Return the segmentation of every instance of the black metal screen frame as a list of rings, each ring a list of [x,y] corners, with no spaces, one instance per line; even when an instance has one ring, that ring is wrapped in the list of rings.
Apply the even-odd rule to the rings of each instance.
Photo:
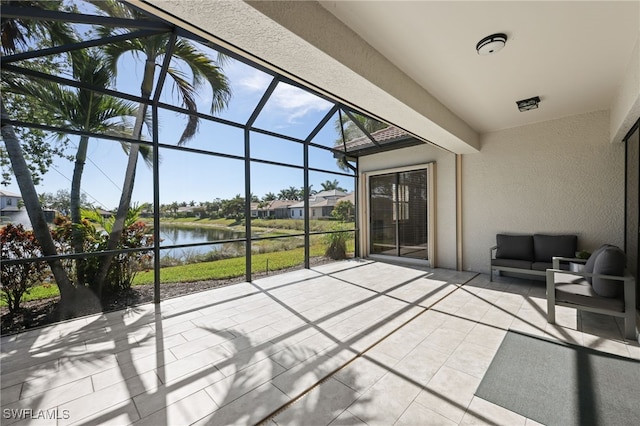
[[[152,124],[152,141],[118,137],[17,120],[8,120],[2,124],[121,142],[135,143],[152,146],[155,153],[153,163],[154,237],[153,247],[67,254],[24,259],[2,260],[7,264],[49,261],[57,259],[69,259],[98,257],[116,254],[154,251],[154,303],[160,303],[160,251],[175,248],[197,247],[230,242],[244,242],[246,259],[245,280],[251,282],[251,244],[255,241],[304,236],[304,268],[310,268],[310,235],[329,234],[335,232],[354,232],[355,238],[356,256],[359,256],[358,204],[356,200],[355,228],[338,231],[311,232],[309,217],[309,171],[354,178],[354,190],[357,196],[358,182],[358,159],[351,159],[355,165],[345,162],[351,173],[309,167],[309,147],[317,148],[331,153],[335,156],[344,155],[344,150],[314,143],[313,139],[331,119],[336,114],[346,114],[374,144],[379,145],[363,127],[353,117],[354,111],[349,107],[252,61],[176,26],[138,9],[148,16],[149,20],[134,20],[83,14],[49,11],[28,7],[2,7],[3,18],[47,20],[135,29],[135,31],[120,35],[9,55],[0,57],[2,71],[39,79],[143,104],[151,108]],[[160,188],[159,153],[160,148],[243,161],[245,170],[245,238],[176,245],[160,246],[159,224]],[[246,123],[239,123],[161,102],[160,97],[171,59],[171,52],[178,36],[183,37],[203,44],[236,60],[270,75],[272,81]],[[115,90],[100,88],[67,78],[44,73],[19,66],[18,61],[109,44],[113,42],[155,35],[170,33],[165,59],[160,69],[159,80],[150,99]],[[304,198],[305,216],[303,233],[280,236],[258,237],[251,236],[251,168],[252,162],[303,170],[305,191]],[[300,139],[252,126],[276,87],[281,82],[311,93],[333,105],[305,139]],[[176,112],[244,130],[244,155],[240,156],[163,143],[159,138],[158,115],[160,109]],[[274,161],[252,158],[250,153],[251,131],[303,145],[303,166]],[[342,130],[342,142],[345,147],[344,134]]]

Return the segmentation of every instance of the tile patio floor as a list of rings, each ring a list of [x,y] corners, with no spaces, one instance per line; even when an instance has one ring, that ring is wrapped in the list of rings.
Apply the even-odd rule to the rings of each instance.
[[[144,425],[214,425],[263,423],[270,425],[369,425],[482,424],[529,425],[535,422],[476,397],[474,393],[508,329],[554,338],[640,359],[640,345],[622,340],[621,323],[608,316],[584,314],[558,307],[558,326],[547,325],[543,283],[503,278],[491,284],[487,275],[438,269],[422,269],[356,260],[325,265],[163,301],[159,306],[148,304],[124,311],[88,317],[1,339],[2,424],[65,425],[127,424]],[[12,419],[9,409],[42,417],[52,415],[58,419]]]

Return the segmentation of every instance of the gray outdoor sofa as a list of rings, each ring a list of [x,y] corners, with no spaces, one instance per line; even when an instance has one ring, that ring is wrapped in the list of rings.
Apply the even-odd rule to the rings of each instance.
[[[577,247],[577,235],[559,235],[537,234],[530,235],[514,234],[496,234],[496,246],[490,247],[490,280],[493,281],[493,271],[500,271],[544,277],[547,269],[553,268],[552,257],[575,258]],[[562,269],[568,269],[568,262],[560,265]]]

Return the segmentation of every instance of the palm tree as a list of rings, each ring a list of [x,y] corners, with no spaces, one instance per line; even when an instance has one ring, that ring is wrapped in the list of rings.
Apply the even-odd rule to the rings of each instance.
[[[305,198],[305,194],[307,194],[307,197],[309,197],[314,195],[318,192],[312,189],[313,185],[309,185],[306,191],[304,187],[301,187],[299,191],[299,195],[300,199],[304,199]]]
[[[1,130],[2,137],[12,170],[19,187],[23,202],[32,225],[35,237],[39,242],[44,256],[54,256],[58,254],[38,198],[31,170],[25,159],[21,144],[12,125],[2,125]],[[50,40],[52,45],[60,45],[74,41],[72,33],[67,25],[58,21],[26,20],[1,17],[1,32],[2,50],[7,53],[15,52],[19,44],[26,45],[26,40],[30,37],[36,36],[41,42]],[[75,289],[60,260],[56,259],[48,262],[59,289],[61,298],[61,313],[65,317],[71,313],[76,294]],[[62,1],[40,1],[36,0],[24,1],[2,0],[2,6],[8,6],[29,7],[53,10],[59,10],[62,5]],[[4,99],[0,94],[0,113],[3,123],[10,118],[5,106]]]
[[[335,130],[340,137],[335,141],[334,145],[337,147],[343,146],[343,138],[345,143],[356,138],[363,136],[363,132],[357,124],[345,114],[340,114],[334,124]],[[357,113],[352,113],[353,118],[357,121],[359,125],[365,129],[370,134],[376,131],[389,127],[387,123],[382,122]],[[350,169],[347,165],[347,161],[345,157],[340,157],[336,160],[339,168],[345,171],[349,171]]]
[[[36,238],[39,242],[44,256],[54,256],[58,254],[57,250],[41,207],[29,167],[22,154],[21,144],[15,133],[12,125],[2,125],[1,132],[6,150],[11,162],[12,169],[15,177]],[[48,262],[60,291],[62,311],[65,317],[72,307],[75,296],[75,289],[68,276],[60,260],[56,259]],[[9,116],[5,110],[4,101],[1,101],[1,117],[2,121],[8,120]]]
[[[340,118],[337,119],[334,124],[336,130],[338,134],[342,134],[344,131],[344,139],[347,141],[362,136],[363,134],[359,126],[346,114],[340,114]],[[376,131],[389,127],[388,124],[357,113],[352,113],[351,115],[355,120],[361,126],[370,134]],[[336,141],[336,145],[342,144],[342,138]]]
[[[347,191],[343,188],[339,186],[339,181],[335,179],[333,181],[327,180],[325,182],[321,183],[322,189],[324,191],[338,190],[339,191],[345,192]]]
[[[272,192],[267,192],[262,198],[262,200],[268,202],[273,201],[277,199],[277,196]]]
[[[66,89],[55,83],[44,81],[35,81],[20,79],[7,79],[6,84],[11,91],[25,96],[36,104],[60,118],[62,122],[57,126],[63,128],[125,137],[130,134],[131,128],[121,121],[128,117],[134,117],[137,109],[132,103],[84,89]],[[97,88],[108,88],[114,75],[104,64],[104,59],[97,50],[89,51],[77,51],[72,53],[74,77],[79,81]],[[79,140],[74,166],[70,196],[70,213],[72,224],[79,225],[81,220],[81,183],[88,150],[89,136],[83,134]],[[75,253],[82,253],[84,249],[84,237],[81,226],[73,226],[72,243]],[[78,285],[84,285],[84,260],[79,257],[76,261],[76,275]],[[151,164],[151,150],[146,146],[139,151],[147,163]],[[125,152],[129,151],[129,144],[122,142]]]
[[[286,199],[291,200],[300,200],[301,196],[301,191],[295,187],[294,186],[290,186],[289,188],[285,190],[287,195]]]
[[[188,111],[197,111],[195,96],[199,87],[208,84],[213,90],[211,105],[211,113],[222,110],[228,103],[231,93],[229,84],[219,65],[197,49],[187,40],[178,38],[173,47],[172,55],[190,68],[194,83],[188,82],[180,71],[173,67],[169,67],[168,74],[176,85],[178,94]],[[116,73],[118,59],[128,52],[146,58],[140,96],[146,100],[150,99],[155,79],[155,71],[159,61],[164,58],[171,39],[171,34],[166,33],[140,39],[135,39],[117,43],[106,46],[105,51],[108,57],[107,64]],[[112,250],[116,248],[124,228],[124,222],[131,203],[138,156],[139,145],[134,143],[130,150],[121,197],[113,229],[110,234],[107,250]],[[108,16],[138,20],[142,20],[146,17],[136,10],[114,0],[90,0],[91,3]],[[190,115],[178,144],[183,145],[196,134],[198,125],[198,116]],[[141,102],[133,131],[133,139],[139,139],[148,104]],[[104,257],[97,280],[101,286],[107,274],[113,255]],[[113,28],[102,28],[102,36],[112,35],[118,30]]]
[[[73,42],[74,39],[69,27],[66,23],[54,20],[25,20],[1,16],[0,21],[2,49],[5,53],[14,52],[21,46],[27,46],[27,39],[35,37],[42,41],[50,40],[53,45],[60,45]],[[64,3],[60,0],[1,0],[0,4],[3,6],[39,9],[55,11],[62,10]]]

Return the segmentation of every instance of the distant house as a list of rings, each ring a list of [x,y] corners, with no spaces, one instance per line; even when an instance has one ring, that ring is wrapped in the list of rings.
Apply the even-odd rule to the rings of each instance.
[[[353,200],[353,196],[342,191],[336,190],[332,190],[328,191],[322,191],[309,198],[309,203],[310,219],[327,219],[332,217],[331,214],[336,204],[341,200],[351,196],[351,200]],[[290,206],[289,210],[290,216],[288,217],[295,219],[304,219],[304,200]]]
[[[116,215],[115,214],[113,211],[103,210],[105,209],[96,208],[95,211],[101,216],[106,219],[111,217]]]
[[[22,197],[18,194],[13,193],[8,191],[0,190],[0,223],[4,224],[5,222],[9,223],[15,221],[17,216],[22,212],[18,205]]]
[[[179,217],[193,217],[199,219],[204,211],[205,210],[201,207],[191,206],[180,206],[182,207],[178,207],[176,214]]]
[[[269,216],[269,212],[266,204],[262,203],[258,203],[252,202],[254,203],[250,203],[250,214],[252,218],[265,218]]]
[[[270,202],[269,207],[269,216],[274,218],[279,219],[289,218],[289,207],[297,203],[297,201],[287,200],[274,200]]]
[[[345,192],[338,190],[334,189],[334,190],[323,191],[319,192],[314,195],[315,198],[322,198],[332,200],[336,200],[344,197],[347,195]]]
[[[289,207],[294,204],[298,203],[298,201],[284,200],[273,200],[266,204],[262,203],[251,203],[251,218],[270,218],[281,219],[289,217]]]
[[[0,190],[0,215],[7,216],[15,213],[20,211],[18,204],[21,199],[22,199],[21,195],[13,193],[8,191]]]
[[[338,201],[348,201],[352,203],[355,207],[355,192],[352,192],[339,199]]]

